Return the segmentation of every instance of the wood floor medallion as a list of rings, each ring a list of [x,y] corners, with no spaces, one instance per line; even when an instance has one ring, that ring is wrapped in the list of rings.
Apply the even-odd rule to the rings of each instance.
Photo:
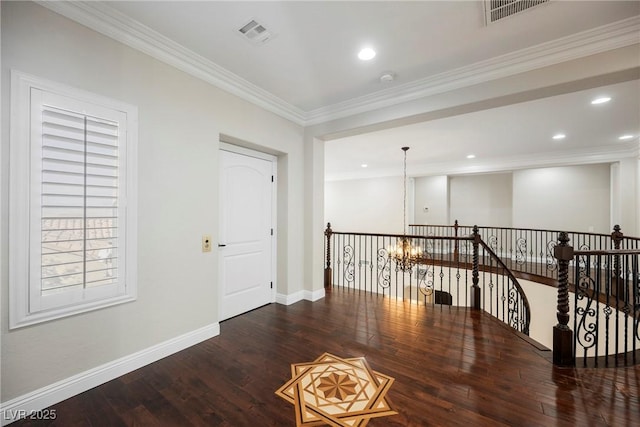
[[[364,357],[344,359],[329,353],[325,353],[312,362],[291,364],[291,379],[276,391],[276,394],[294,405],[296,426],[310,426],[329,425],[339,427],[359,427],[367,425],[371,418],[398,414],[391,407],[386,395],[394,380],[394,378],[372,370]]]

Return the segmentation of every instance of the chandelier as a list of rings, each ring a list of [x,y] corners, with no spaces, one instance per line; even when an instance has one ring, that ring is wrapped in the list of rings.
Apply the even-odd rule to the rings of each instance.
[[[412,239],[407,237],[406,214],[407,201],[406,200],[407,177],[406,168],[406,158],[409,147],[402,147],[404,154],[404,166],[403,189],[403,232],[402,237],[398,238],[395,245],[387,248],[390,257],[395,263],[397,269],[406,272],[410,272],[413,268],[422,258],[423,252],[421,247],[413,244]]]

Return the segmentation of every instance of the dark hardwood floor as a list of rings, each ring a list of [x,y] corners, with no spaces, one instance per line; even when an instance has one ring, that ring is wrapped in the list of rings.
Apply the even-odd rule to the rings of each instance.
[[[373,370],[396,378],[387,396],[398,415],[371,419],[369,426],[640,426],[640,405],[639,396],[640,368],[562,369],[552,367],[548,352],[538,350],[487,315],[466,309],[417,305],[356,291],[335,290],[324,299],[313,303],[305,301],[288,306],[272,304],[221,323],[221,335],[53,406],[57,417],[54,421],[19,421],[11,426],[45,425],[66,426],[294,426],[294,407],[274,393],[291,377],[290,364],[312,361],[326,351],[344,358],[364,356]]]

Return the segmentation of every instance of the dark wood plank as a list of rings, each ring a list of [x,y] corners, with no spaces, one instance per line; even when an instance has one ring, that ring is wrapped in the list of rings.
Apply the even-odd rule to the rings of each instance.
[[[221,323],[221,335],[53,406],[57,415],[56,421],[22,420],[13,426],[49,425],[62,426],[138,425],[153,426],[295,426],[293,406],[276,395],[274,391],[291,378],[290,364],[312,361],[326,351],[344,358],[364,356],[373,369],[396,379],[387,396],[398,415],[370,420],[369,426],[513,426],[635,425],[640,419],[640,368],[560,369],[550,363],[548,353],[519,337],[490,316],[464,308],[423,306],[361,292],[335,290],[324,299],[313,303],[304,301],[288,306],[272,304]]]

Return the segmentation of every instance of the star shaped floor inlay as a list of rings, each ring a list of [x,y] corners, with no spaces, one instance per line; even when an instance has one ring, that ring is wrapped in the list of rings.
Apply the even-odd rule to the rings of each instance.
[[[365,426],[371,418],[398,414],[391,409],[386,394],[395,379],[372,370],[363,357],[345,359],[326,353],[312,362],[300,363],[291,365],[292,378],[275,393],[294,405],[297,426],[308,426],[329,425],[339,427],[358,427]]]
[[[347,396],[356,394],[356,386],[359,385],[348,376],[350,375],[340,375],[333,373],[320,378],[320,382],[318,389],[324,392],[324,398],[336,398],[343,402]]]

